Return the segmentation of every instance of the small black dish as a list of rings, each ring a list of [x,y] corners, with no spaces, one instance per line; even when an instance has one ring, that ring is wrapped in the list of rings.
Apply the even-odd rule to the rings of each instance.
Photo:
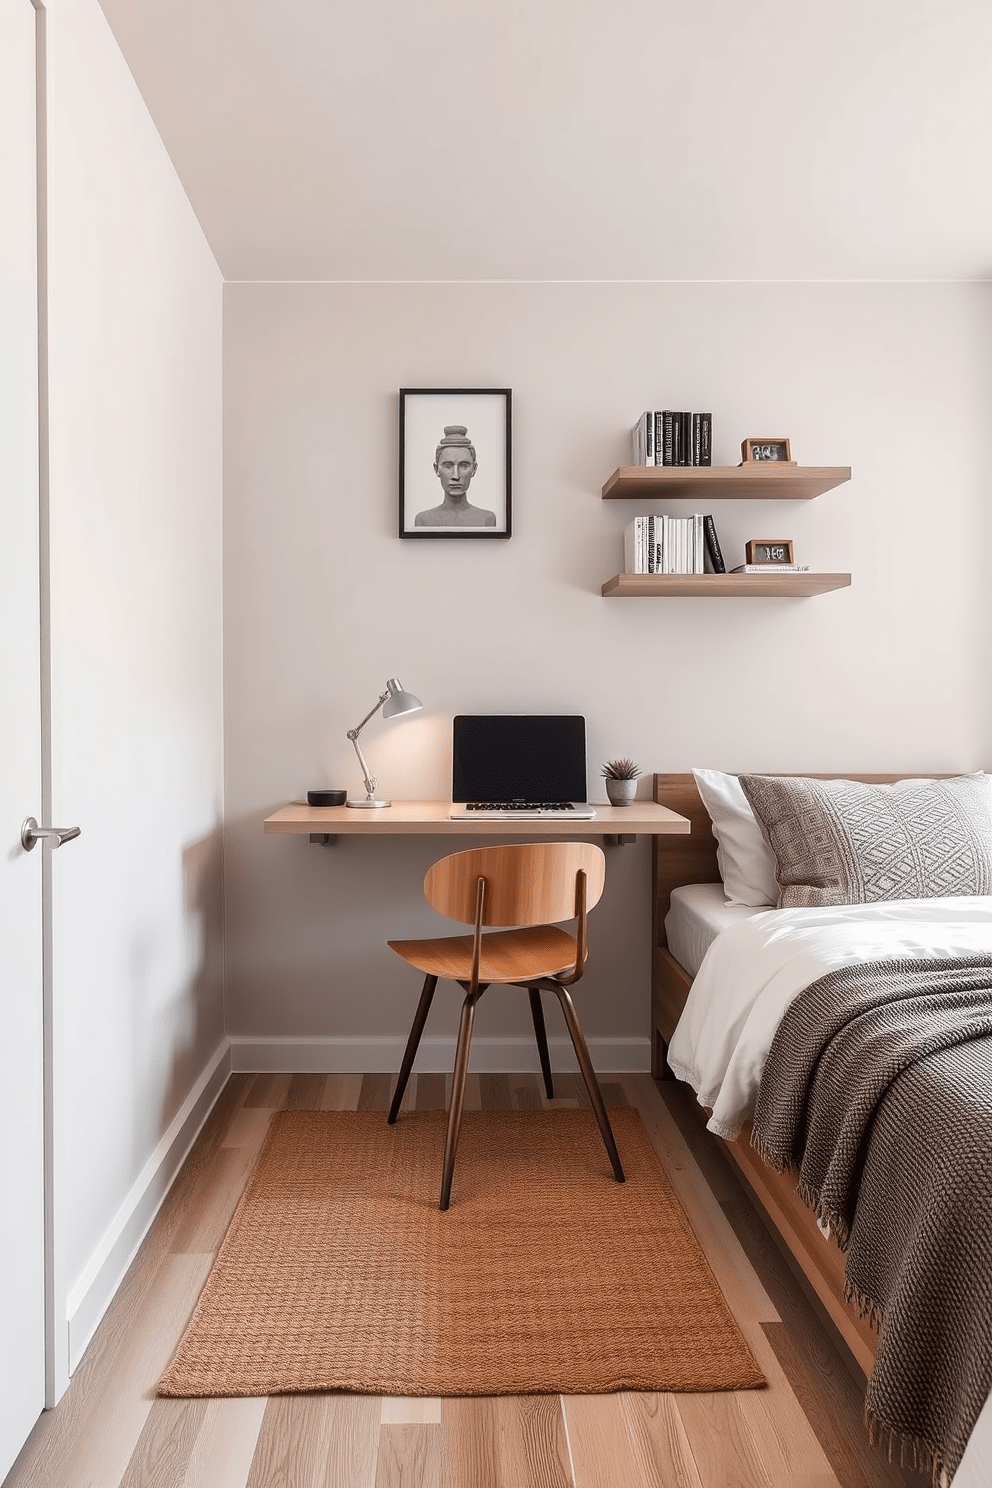
[[[319,789],[307,791],[307,801],[309,805],[319,807],[342,806],[346,804],[347,796],[347,791],[340,789]]]

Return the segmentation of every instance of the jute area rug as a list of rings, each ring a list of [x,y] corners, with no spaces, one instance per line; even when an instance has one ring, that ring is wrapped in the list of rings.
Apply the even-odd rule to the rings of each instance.
[[[615,1183],[591,1111],[465,1112],[449,1212],[437,1210],[446,1118],[443,1111],[403,1113],[391,1128],[382,1112],[277,1112],[185,1335],[159,1389],[166,1396],[256,1395],[329,1390],[420,1396],[732,1390],[765,1382],[633,1109],[610,1111],[628,1182]]]

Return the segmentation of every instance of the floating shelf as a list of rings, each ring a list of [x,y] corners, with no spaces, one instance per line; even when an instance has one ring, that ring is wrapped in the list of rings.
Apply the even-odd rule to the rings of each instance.
[[[705,495],[709,499],[773,499],[810,500],[851,479],[851,467],[809,467],[760,462],[737,466],[685,467],[619,467],[608,479],[602,490],[602,499],[624,499],[649,497],[692,498]]]
[[[852,575],[845,573],[810,573],[721,574],[621,574],[613,577],[602,586],[602,595],[610,597],[755,597],[806,598],[850,586]]]

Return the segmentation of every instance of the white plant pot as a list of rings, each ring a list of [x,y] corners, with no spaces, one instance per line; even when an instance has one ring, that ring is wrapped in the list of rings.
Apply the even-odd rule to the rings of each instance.
[[[630,806],[635,801],[637,786],[637,779],[620,779],[606,778],[605,782],[608,799],[613,806]]]

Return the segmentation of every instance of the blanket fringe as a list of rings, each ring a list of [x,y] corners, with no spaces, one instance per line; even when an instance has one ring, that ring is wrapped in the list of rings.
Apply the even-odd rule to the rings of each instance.
[[[847,1251],[850,1238],[850,1225],[846,1218],[827,1204],[823,1199],[820,1190],[800,1176],[797,1185],[797,1191],[804,1205],[812,1211],[821,1227],[836,1243],[841,1251]],[[756,1129],[752,1126],[750,1143],[764,1161],[778,1173],[799,1172],[799,1164],[790,1156],[783,1156],[781,1151],[771,1148]]]
[[[779,1173],[798,1170],[798,1165],[791,1156],[783,1156],[781,1152],[768,1145],[757,1129],[752,1125],[750,1137],[750,1145],[756,1149],[760,1157],[771,1167]]]
[[[884,1315],[883,1309],[876,1300],[870,1297],[855,1286],[849,1280],[845,1279],[844,1296],[846,1301],[856,1309],[860,1318],[866,1321],[876,1332],[880,1329]]]
[[[846,1251],[850,1242],[851,1228],[845,1217],[825,1202],[819,1189],[800,1176],[797,1186],[797,1192],[805,1206],[812,1211],[820,1227],[826,1231],[827,1237],[832,1238],[842,1252]],[[845,1278],[844,1298],[876,1332],[880,1329],[883,1317],[883,1310],[879,1303]],[[767,1156],[764,1143],[752,1131],[751,1143],[765,1160],[779,1172],[796,1171],[796,1164],[783,1161],[774,1154]]]
[[[847,1250],[850,1238],[850,1225],[844,1216],[825,1202],[819,1189],[801,1178],[797,1190],[804,1204],[813,1211],[819,1224],[828,1228],[828,1232],[842,1252]]]
[[[930,1443],[912,1433],[900,1431],[884,1422],[866,1405],[865,1420],[871,1445],[886,1451],[889,1461],[898,1460],[900,1466],[911,1466],[919,1473],[929,1476],[932,1488],[949,1488],[951,1477],[943,1457]]]

